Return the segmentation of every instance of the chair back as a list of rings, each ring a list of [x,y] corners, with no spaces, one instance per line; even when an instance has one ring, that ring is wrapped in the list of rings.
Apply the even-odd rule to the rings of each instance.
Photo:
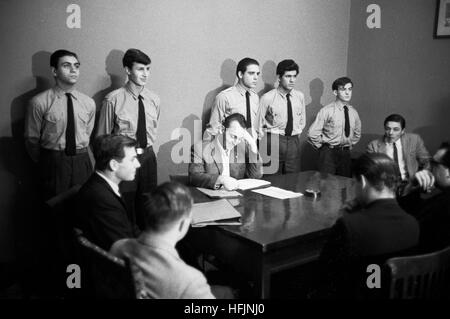
[[[129,260],[116,257],[93,243],[86,238],[79,229],[75,229],[75,234],[81,250],[82,260],[81,270],[82,274],[81,285],[85,292],[85,296],[92,298],[103,299],[136,299],[136,293],[134,280]]]
[[[387,260],[385,265],[390,279],[389,288],[389,298],[392,299],[447,299],[450,295],[450,246],[442,250],[436,252],[420,255],[391,258]]]

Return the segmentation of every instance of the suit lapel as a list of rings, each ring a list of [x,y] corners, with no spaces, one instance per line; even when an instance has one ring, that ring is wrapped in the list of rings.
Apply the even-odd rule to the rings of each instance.
[[[382,139],[378,141],[378,152],[381,153],[387,154],[386,145],[384,137]]]
[[[99,183],[101,183],[106,189],[109,192],[116,198],[117,198],[124,208],[126,212],[127,210],[124,200],[123,201],[122,197],[118,196],[107,182],[100,176],[96,173],[94,173]]]

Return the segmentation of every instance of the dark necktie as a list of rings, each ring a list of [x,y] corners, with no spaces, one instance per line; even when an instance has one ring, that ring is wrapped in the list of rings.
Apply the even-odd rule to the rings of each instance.
[[[252,126],[251,117],[250,99],[250,92],[248,91],[246,91],[246,116],[247,128],[250,128]]]
[[[142,100],[143,98],[140,94],[138,98],[139,100],[138,121],[137,125],[136,138],[140,148],[146,148],[147,146],[146,122],[144,105]]]
[[[67,99],[67,123],[65,135],[66,142],[66,146],[65,150],[66,154],[72,156],[76,154],[76,146],[75,127],[74,112],[73,105],[72,96],[70,93],[66,93]]]
[[[345,104],[344,108],[345,122],[344,131],[345,129],[345,137],[349,137],[350,131],[350,122],[349,117],[348,108]]]
[[[401,178],[401,174],[399,165],[398,154],[396,143],[394,141],[393,146],[393,154],[394,160],[396,167],[397,171],[397,175]]]
[[[285,130],[285,134],[286,136],[290,136],[292,135],[293,127],[293,119],[292,110],[292,106],[290,98],[290,93],[286,95],[287,99],[287,122]]]

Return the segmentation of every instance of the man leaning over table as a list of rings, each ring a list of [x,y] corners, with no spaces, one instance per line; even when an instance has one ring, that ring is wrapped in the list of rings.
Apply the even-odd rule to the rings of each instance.
[[[247,178],[262,178],[262,163],[258,153],[256,142],[246,129],[246,121],[243,115],[238,113],[234,113],[226,118],[223,123],[224,129],[223,133],[217,134],[211,142],[200,142],[194,145],[191,154],[191,162],[189,165],[189,181],[191,185],[199,187],[214,189],[218,189],[222,187],[227,190],[233,190],[238,188],[238,179]]]

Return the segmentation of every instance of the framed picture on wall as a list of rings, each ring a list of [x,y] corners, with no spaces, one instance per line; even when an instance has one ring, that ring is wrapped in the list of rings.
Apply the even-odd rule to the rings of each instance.
[[[437,38],[450,38],[450,0],[437,0],[436,20],[435,33],[434,37]]]

